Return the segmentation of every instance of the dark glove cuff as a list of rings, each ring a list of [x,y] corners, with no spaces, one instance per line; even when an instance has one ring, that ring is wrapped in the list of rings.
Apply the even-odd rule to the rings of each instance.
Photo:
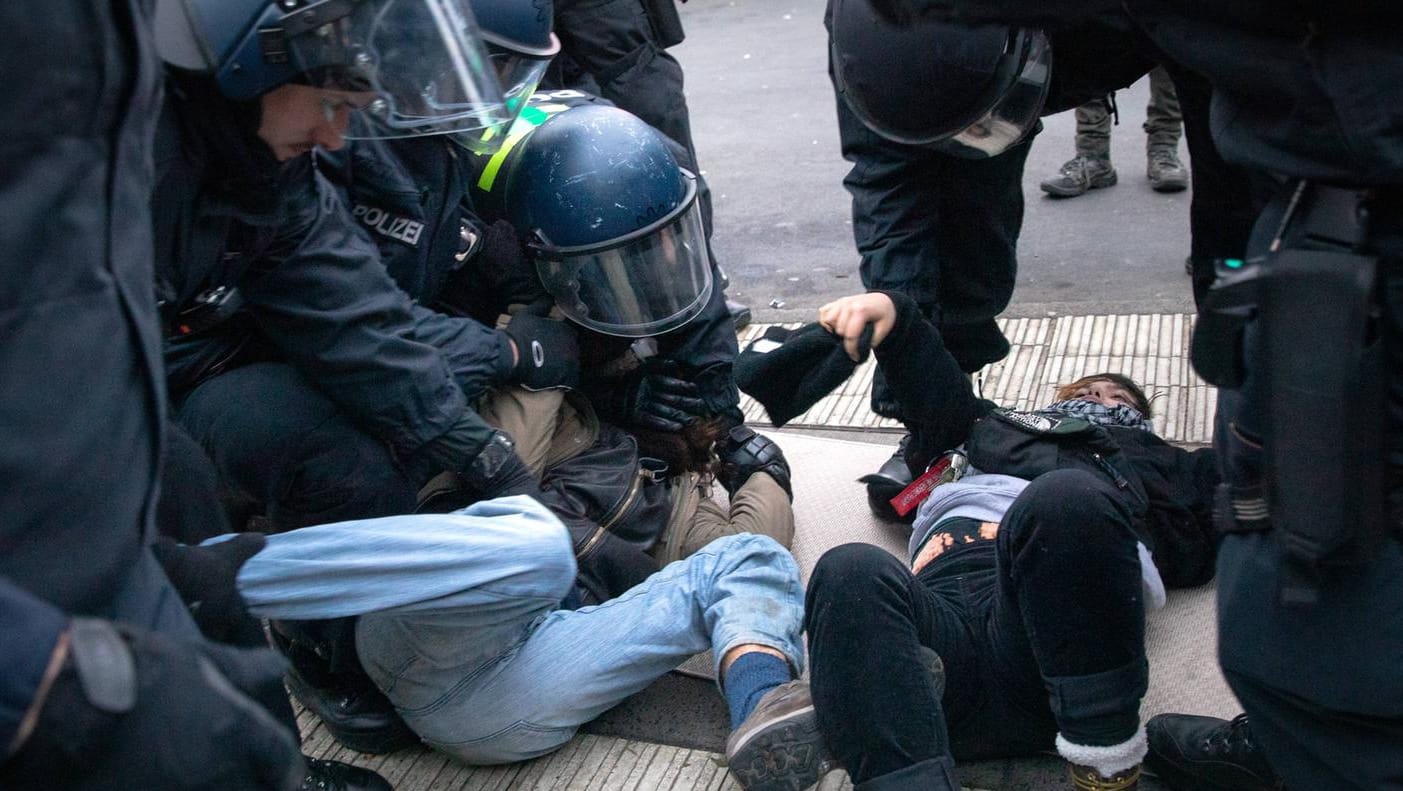
[[[504,331],[497,331],[498,351],[497,358],[495,363],[496,381],[499,384],[511,381],[515,373],[515,359],[520,350],[513,352],[513,339]]]

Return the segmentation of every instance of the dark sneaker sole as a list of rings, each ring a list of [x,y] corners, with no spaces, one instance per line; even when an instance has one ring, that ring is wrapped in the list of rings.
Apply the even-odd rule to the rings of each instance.
[[[815,784],[833,765],[824,747],[813,707],[807,707],[755,731],[737,745],[728,760],[729,770],[746,791],[801,791]]]
[[[1156,183],[1152,181],[1151,184],[1152,190],[1161,193],[1172,193],[1184,191],[1188,188],[1188,183],[1183,181],[1165,182]]]

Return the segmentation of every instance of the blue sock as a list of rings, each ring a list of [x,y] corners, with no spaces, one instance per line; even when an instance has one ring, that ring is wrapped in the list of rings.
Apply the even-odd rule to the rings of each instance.
[[[774,688],[791,680],[792,676],[787,661],[766,653],[754,651],[742,655],[731,664],[726,674],[724,684],[725,696],[730,710],[732,730],[736,729],[749,715],[764,694]]]

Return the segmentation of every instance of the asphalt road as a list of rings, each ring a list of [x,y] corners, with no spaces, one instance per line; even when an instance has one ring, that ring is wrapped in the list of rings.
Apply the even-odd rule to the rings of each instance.
[[[806,321],[827,300],[861,290],[851,232],[850,203],[841,181],[849,166],[839,155],[833,93],[826,74],[826,40],[822,24],[824,0],[691,0],[681,7],[688,40],[671,50],[683,65],[699,162],[713,190],[716,221],[714,248],[732,280],[730,295],[752,306],[757,321]],[[1121,118],[1113,133],[1112,160],[1119,170],[1120,184],[1072,199],[1050,199],[1037,186],[1073,154],[1074,120],[1070,112],[1044,119],[1045,129],[1035,141],[1025,171],[1026,214],[1019,245],[1020,274],[1008,316],[1120,313],[1192,312],[1192,296],[1182,264],[1188,251],[1189,192],[1167,195],[1152,192],[1144,177],[1144,112],[1148,91],[1146,79],[1117,95]]]

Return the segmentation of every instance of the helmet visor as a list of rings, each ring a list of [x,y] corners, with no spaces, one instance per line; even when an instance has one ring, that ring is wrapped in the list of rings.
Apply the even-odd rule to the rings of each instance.
[[[688,195],[679,208],[660,221],[607,245],[569,248],[551,247],[547,240],[537,240],[537,273],[561,310],[569,318],[587,328],[610,335],[635,338],[654,336],[681,327],[697,315],[710,299],[713,283],[694,176],[687,174]]]
[[[1040,31],[1028,31],[1026,35],[1014,39],[1023,50],[1021,66],[1011,85],[982,116],[956,134],[935,143],[934,147],[947,153],[965,158],[980,159],[998,156],[1025,138],[1038,121],[1046,98],[1051,72],[1051,48],[1045,34]]]
[[[552,55],[540,57],[494,48],[489,57],[503,91],[505,113],[514,122],[535,92],[551,61]],[[462,132],[455,137],[473,152],[490,153],[499,147],[501,140],[501,130],[494,127]]]
[[[513,117],[466,0],[385,0],[357,3],[350,14],[291,38],[289,44],[300,64],[313,65],[308,70],[316,87],[374,94],[356,113],[360,117],[345,136],[352,138],[390,138],[470,131],[490,149],[495,148]],[[315,64],[338,64],[337,68],[315,68]]]

